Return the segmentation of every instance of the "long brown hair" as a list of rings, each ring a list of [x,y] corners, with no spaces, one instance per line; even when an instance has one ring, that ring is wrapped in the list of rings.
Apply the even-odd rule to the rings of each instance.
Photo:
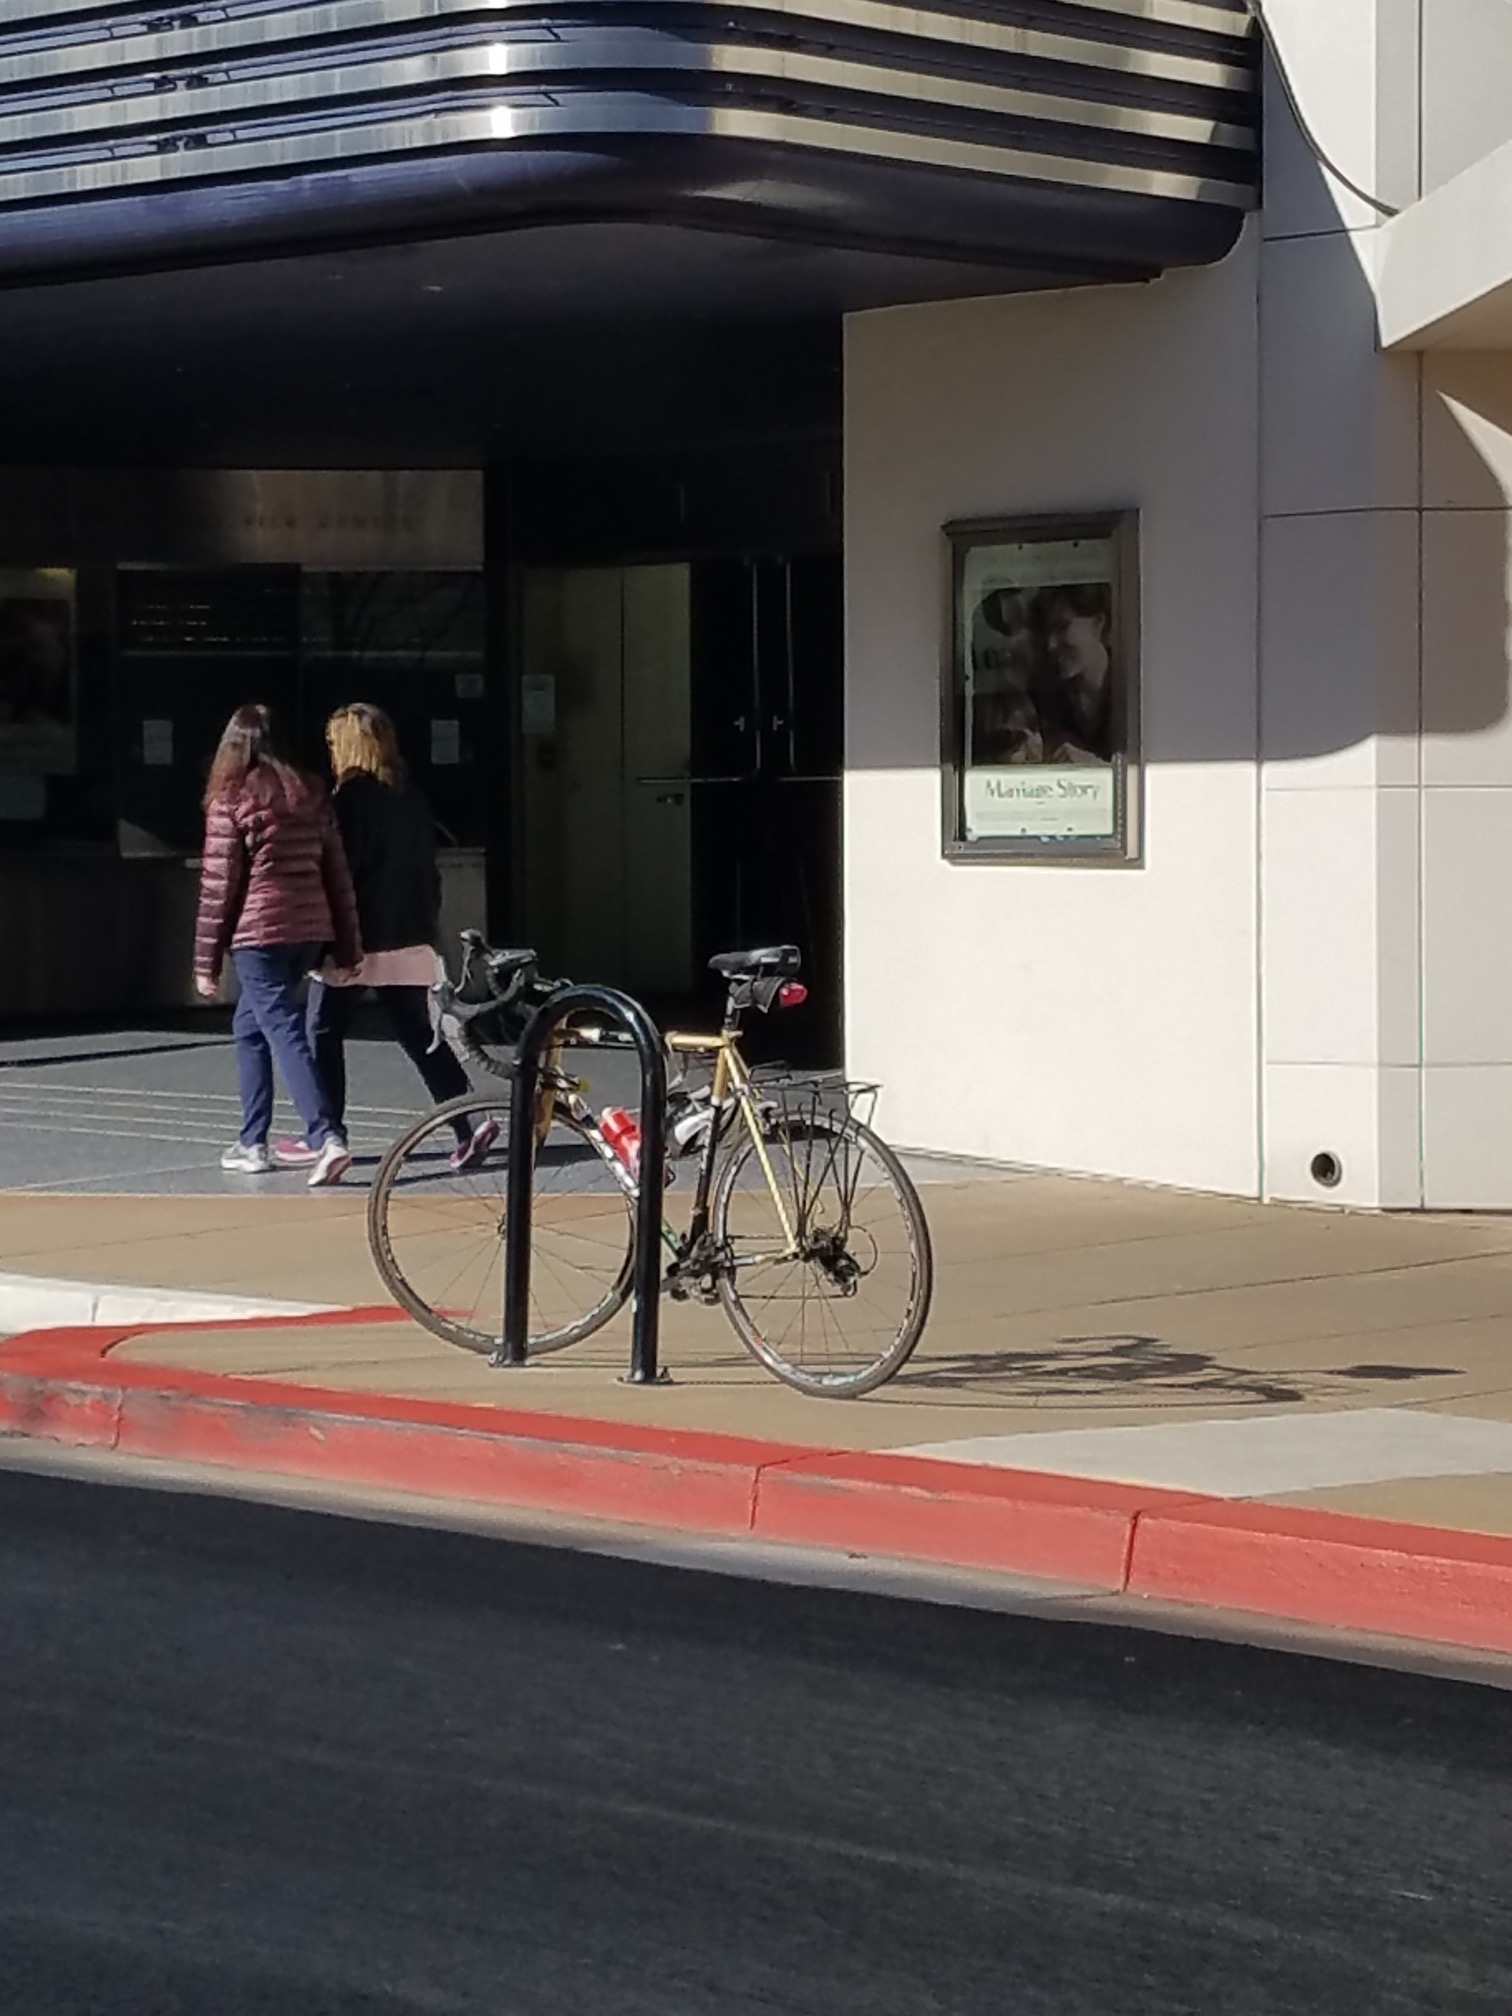
[[[371,703],[355,702],[334,712],[326,724],[326,740],[336,784],[357,772],[367,772],[392,788],[404,783],[405,773],[394,724],[384,711]]]
[[[211,764],[203,801],[206,811],[215,803],[234,800],[246,793],[268,799],[280,795],[292,802],[308,795],[315,785],[279,754],[271,710],[259,702],[238,707],[223,732]]]

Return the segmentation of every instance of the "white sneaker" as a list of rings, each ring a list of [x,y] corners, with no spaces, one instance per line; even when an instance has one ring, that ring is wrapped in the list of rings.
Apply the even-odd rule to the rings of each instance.
[[[307,1179],[309,1188],[326,1187],[338,1184],[351,1166],[353,1157],[345,1141],[336,1136],[330,1136],[322,1146]]]
[[[229,1172],[256,1174],[268,1173],[273,1165],[266,1143],[245,1144],[239,1141],[222,1153],[220,1160],[221,1168]]]

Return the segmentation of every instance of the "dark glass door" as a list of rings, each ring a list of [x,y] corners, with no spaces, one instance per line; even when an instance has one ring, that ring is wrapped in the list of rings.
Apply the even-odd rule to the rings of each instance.
[[[664,1023],[706,1023],[717,1014],[723,992],[706,967],[714,952],[792,941],[802,949],[809,1004],[751,1029],[752,1053],[828,1065],[841,1055],[840,804],[843,645],[842,576],[839,557],[524,569],[519,586],[517,830],[523,867],[516,928],[554,970],[628,988]]]
[[[714,951],[788,941],[801,947],[810,1003],[752,1034],[752,1048],[810,1064],[838,1062],[842,1050],[841,779],[843,764],[843,573],[838,555],[705,563],[693,568],[690,633],[693,710],[691,783],[695,872],[695,936],[701,969]]]

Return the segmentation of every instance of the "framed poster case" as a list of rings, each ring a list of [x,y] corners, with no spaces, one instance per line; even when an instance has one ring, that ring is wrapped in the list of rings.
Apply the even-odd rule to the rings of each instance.
[[[947,859],[1137,864],[1140,859],[1138,529],[1135,513],[1118,513],[956,522],[944,528],[949,558],[948,631],[942,673],[942,846]]]

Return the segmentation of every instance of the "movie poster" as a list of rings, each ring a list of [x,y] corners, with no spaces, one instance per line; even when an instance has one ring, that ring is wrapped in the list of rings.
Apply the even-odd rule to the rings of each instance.
[[[1118,831],[1116,758],[1118,665],[1114,617],[1115,541],[1107,536],[987,541],[970,545],[961,557],[958,653],[964,681],[963,839],[1112,839]]]

